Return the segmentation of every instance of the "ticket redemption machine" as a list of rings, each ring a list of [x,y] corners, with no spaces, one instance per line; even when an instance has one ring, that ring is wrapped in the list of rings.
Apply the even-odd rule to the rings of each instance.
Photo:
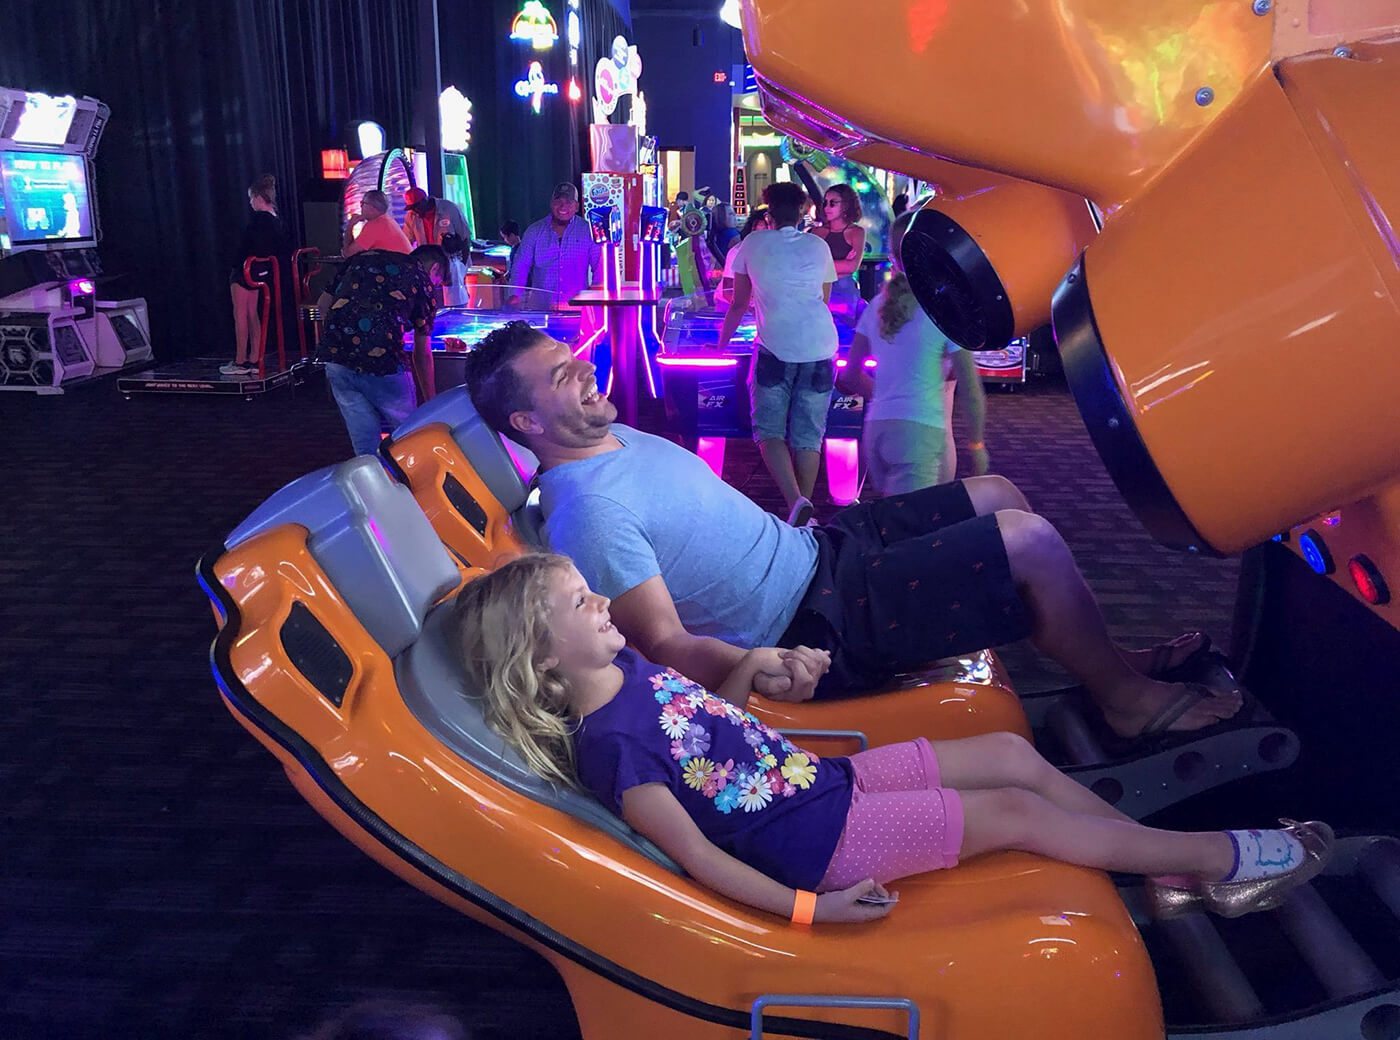
[[[151,358],[149,320],[144,299],[104,300],[99,293],[102,270],[96,247],[100,236],[92,162],[109,114],[107,106],[92,98],[55,97],[11,88],[0,88],[0,389],[57,394],[68,383]]]
[[[659,297],[661,289],[661,248],[664,242],[666,211],[659,206],[646,204],[646,177],[637,172],[594,172],[582,174],[585,215],[595,242],[602,244],[602,287],[612,294],[630,288],[646,299]],[[611,389],[612,344],[621,340],[613,326],[620,321],[637,322],[636,335],[642,346],[638,359],[645,374],[644,382],[653,398],[661,396],[661,371],[656,359],[661,347],[656,302],[609,310],[589,320],[593,331],[583,333],[577,353],[592,349],[600,386]],[[604,155],[636,154],[634,126],[600,123],[591,127],[594,138],[595,165]],[[630,151],[617,148],[617,139],[626,136],[634,140]],[[606,145],[600,144],[599,137],[606,138]]]

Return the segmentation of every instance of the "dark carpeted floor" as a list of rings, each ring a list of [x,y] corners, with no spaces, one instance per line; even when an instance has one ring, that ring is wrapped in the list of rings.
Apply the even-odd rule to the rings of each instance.
[[[221,707],[206,659],[215,624],[192,573],[196,561],[268,494],[306,471],[342,459],[350,449],[338,416],[321,391],[284,392],[251,402],[197,397],[122,399],[110,382],[58,397],[0,394],[5,433],[0,520],[0,791],[0,1040],[103,1037],[280,1040],[308,1029],[327,1012],[371,995],[433,1001],[460,1015],[480,1039],[577,1036],[567,993],[546,962],[398,881],[347,844],[298,797],[270,758]],[[1111,629],[1128,645],[1142,645],[1195,624],[1226,640],[1237,565],[1170,553],[1154,546],[1117,497],[1062,387],[991,398],[987,439],[995,470],[1010,476],[1065,534],[1102,602]],[[731,446],[726,476],[768,506],[778,498],[752,446]],[[1004,654],[1023,692],[1061,685],[1062,677],[1026,646]]]

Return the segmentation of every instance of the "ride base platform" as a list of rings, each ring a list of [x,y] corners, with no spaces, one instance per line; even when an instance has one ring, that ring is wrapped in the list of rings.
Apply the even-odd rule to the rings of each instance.
[[[286,369],[270,369],[263,375],[231,375],[220,372],[220,366],[227,363],[228,357],[188,359],[164,365],[149,367],[118,378],[117,387],[128,400],[135,393],[184,394],[207,394],[250,398],[278,389],[291,386],[300,381],[298,374],[299,365],[294,364]]]

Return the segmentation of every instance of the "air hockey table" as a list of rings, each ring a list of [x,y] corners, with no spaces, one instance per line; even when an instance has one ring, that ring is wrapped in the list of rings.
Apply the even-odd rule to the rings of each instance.
[[[752,437],[748,376],[757,332],[753,315],[746,315],[723,352],[716,347],[727,307],[714,305],[703,292],[668,301],[659,364],[670,431],[695,451],[721,476],[726,439]],[[848,504],[856,499],[859,491],[858,446],[864,419],[864,397],[834,390],[829,407],[825,447],[829,491],[834,502]],[[855,328],[856,314],[833,313],[838,334],[837,368],[844,368]]]
[[[440,308],[436,314],[430,342],[434,361],[435,388],[439,392],[465,382],[465,367],[467,354],[489,333],[513,321],[522,320],[567,344],[573,344],[579,338],[583,314],[578,310],[555,304],[544,290],[530,290],[529,307],[509,306],[510,287],[499,285],[468,286],[468,303]],[[461,349],[449,348],[448,340],[460,341]],[[405,336],[405,348],[412,350],[412,335]]]

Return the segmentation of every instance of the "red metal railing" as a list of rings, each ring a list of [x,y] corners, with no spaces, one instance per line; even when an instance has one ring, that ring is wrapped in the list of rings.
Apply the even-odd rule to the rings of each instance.
[[[275,324],[279,357],[279,370],[283,371],[287,369],[285,353],[285,336],[282,315],[282,301],[280,271],[280,264],[277,258],[269,256],[264,257],[254,256],[246,260],[243,269],[245,284],[257,286],[262,298],[261,312],[260,349],[258,379],[266,378],[266,354],[269,322],[275,312]],[[270,264],[272,273],[272,284],[270,288],[264,280],[254,277],[253,268],[254,264]]]

